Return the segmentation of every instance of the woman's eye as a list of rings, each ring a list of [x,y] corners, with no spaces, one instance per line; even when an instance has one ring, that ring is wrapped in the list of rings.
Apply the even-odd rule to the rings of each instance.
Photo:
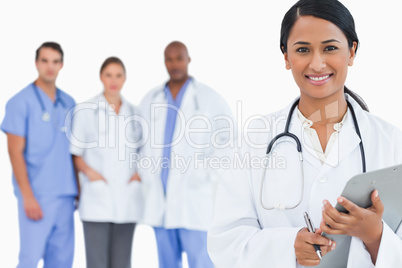
[[[337,47],[333,46],[329,46],[325,48],[325,51],[333,51],[339,49]]]
[[[309,51],[308,48],[304,47],[301,47],[297,49],[296,52],[303,53],[305,53]]]

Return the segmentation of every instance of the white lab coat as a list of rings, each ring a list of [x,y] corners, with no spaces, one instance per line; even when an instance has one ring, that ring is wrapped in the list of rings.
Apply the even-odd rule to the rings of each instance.
[[[129,179],[136,171],[136,166],[130,163],[130,157],[138,151],[135,142],[141,138],[141,131],[133,115],[138,114],[139,110],[123,98],[118,116],[109,105],[104,96],[100,94],[84,103],[77,105],[73,119],[72,137],[70,150],[72,154],[82,157],[86,164],[103,176],[107,182],[101,181],[90,181],[83,173],[79,173],[81,189],[79,208],[80,218],[84,221],[100,222],[129,223],[137,222],[142,214],[142,197],[139,182],[135,181],[129,183]]]
[[[290,210],[264,210],[260,204],[260,183],[263,169],[256,167],[235,172],[222,180],[218,187],[213,222],[208,234],[208,250],[211,258],[218,268],[227,267],[255,268],[262,267],[284,268],[301,267],[296,261],[294,249],[294,242],[298,231],[306,225],[302,213],[307,210],[314,224],[318,228],[322,217],[322,200],[327,199],[332,205],[336,205],[336,199],[341,193],[346,183],[352,176],[362,172],[361,154],[359,148],[359,138],[356,134],[350,111],[338,135],[338,139],[323,165],[311,149],[311,143],[309,137],[303,137],[304,133],[302,125],[295,111],[292,117],[290,131],[300,139],[303,151],[305,180],[303,201],[297,208]],[[397,128],[362,110],[354,100],[349,97],[356,113],[364,146],[368,171],[402,163],[402,133]],[[277,169],[267,170],[263,199],[266,206],[278,203],[295,204],[300,196],[300,184],[301,176],[295,142],[280,142],[276,150],[277,163],[279,157],[285,156],[287,168],[280,170],[281,164],[276,165]],[[264,117],[265,121],[256,120],[251,128],[264,128],[269,125],[268,131],[248,135],[254,144],[262,144],[261,148],[253,148],[249,149],[251,159],[265,155],[267,145],[276,134],[283,132],[290,105],[285,109]],[[377,260],[376,267],[402,267],[402,243],[400,237],[392,232],[390,228],[384,223],[382,239]],[[349,254],[348,267],[372,267],[371,259],[361,240],[353,237]],[[288,137],[282,140],[291,141]]]
[[[149,124],[148,130],[143,125],[143,137],[149,141],[141,148],[141,156],[144,161],[139,167],[139,171],[142,181],[143,194],[145,198],[144,215],[141,221],[154,227],[175,228],[183,228],[206,231],[212,218],[213,200],[217,180],[220,176],[221,169],[202,164],[198,162],[210,156],[223,157],[232,149],[228,147],[219,149],[211,145],[211,138],[221,145],[228,144],[233,135],[228,128],[235,126],[231,111],[224,99],[216,92],[210,88],[192,79],[187,88],[181,103],[180,111],[177,116],[171,149],[171,162],[178,163],[169,168],[166,193],[165,197],[161,177],[161,166],[155,163],[150,167],[146,165],[146,160],[157,161],[161,159],[163,155],[162,145],[164,141],[167,111],[166,106],[160,107],[167,104],[164,84],[150,91],[143,99],[141,103],[141,113]],[[188,129],[205,129],[204,133],[186,135]],[[178,161],[172,161],[175,157],[187,160],[188,168],[183,168]],[[208,148],[199,148],[193,145],[204,145]],[[197,116],[201,120],[194,120]],[[220,129],[220,133],[215,132]],[[212,133],[217,133],[214,137]]]

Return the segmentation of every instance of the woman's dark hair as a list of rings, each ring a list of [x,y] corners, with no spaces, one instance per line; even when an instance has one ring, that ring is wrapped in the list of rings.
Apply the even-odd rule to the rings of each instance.
[[[106,59],[103,63],[100,69],[100,73],[101,75],[103,71],[108,65],[113,63],[118,64],[123,68],[124,74],[126,71],[125,67],[123,63],[119,58],[115,57],[110,57]]]
[[[280,48],[283,54],[287,52],[287,43],[289,35],[297,19],[301,16],[312,16],[329,21],[338,27],[343,32],[347,39],[349,47],[353,48],[353,42],[357,43],[355,51],[356,52],[360,43],[355,29],[354,19],[349,11],[342,3],[337,0],[299,0],[296,4],[291,7],[285,15],[282,22],[280,36]],[[357,101],[364,110],[368,111],[368,107],[362,98],[345,86],[344,91]]]

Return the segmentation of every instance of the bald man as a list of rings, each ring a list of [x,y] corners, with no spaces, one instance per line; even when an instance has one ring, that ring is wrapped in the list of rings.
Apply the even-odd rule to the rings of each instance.
[[[141,150],[141,156],[142,162],[138,165],[145,197],[145,211],[143,221],[154,227],[158,249],[159,264],[161,268],[177,268],[182,267],[182,253],[186,252],[190,268],[203,268],[214,267],[207,253],[207,231],[212,215],[214,188],[221,172],[220,166],[211,166],[207,160],[213,158],[221,159],[231,152],[230,145],[235,132],[223,131],[234,125],[231,111],[226,102],[218,93],[188,75],[188,66],[191,60],[186,47],[183,43],[176,41],[169,44],[164,51],[166,69],[169,75],[169,80],[151,91],[143,98],[141,105],[141,110],[149,125],[149,129],[144,136],[148,141]],[[140,165],[142,163],[155,163],[151,166]]]

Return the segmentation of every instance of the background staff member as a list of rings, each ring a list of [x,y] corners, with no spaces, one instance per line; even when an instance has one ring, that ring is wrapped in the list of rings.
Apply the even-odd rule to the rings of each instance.
[[[7,135],[9,153],[13,171],[13,177],[14,191],[18,201],[18,206],[20,241],[19,263],[17,267],[36,267],[40,259],[44,259],[44,267],[71,267],[73,262],[74,244],[74,223],[73,219],[74,205],[74,199],[77,194],[77,190],[71,155],[69,151],[68,130],[65,124],[67,112],[75,106],[74,100],[68,95],[56,87],[55,83],[59,72],[63,66],[63,52],[59,44],[51,42],[45,42],[36,51],[36,66],[39,75],[35,82],[29,85],[14,96],[7,103],[5,116],[1,128]]]
[[[138,114],[137,108],[122,97],[120,93],[126,78],[126,71],[123,63],[119,58],[110,57],[101,65],[100,78],[104,87],[103,93],[98,95],[86,102],[77,106],[73,120],[73,140],[71,148],[76,168],[80,171],[81,193],[80,197],[79,210],[84,229],[87,268],[109,268],[126,268],[131,267],[131,254],[134,229],[142,211],[142,202],[140,194],[139,181],[135,167],[130,162],[130,154],[135,153],[137,149],[127,146],[127,142],[137,142],[141,137],[140,125],[135,123],[134,114]]]
[[[402,132],[393,126],[363,110],[354,98],[359,99],[344,86],[348,69],[353,63],[359,42],[355,30],[353,18],[347,9],[337,0],[303,0],[296,3],[285,15],[282,24],[280,45],[285,59],[286,69],[291,70],[296,83],[300,89],[300,100],[294,111],[290,113],[290,106],[280,111],[255,121],[251,128],[267,129],[267,125],[276,125],[275,133],[283,133],[286,121],[274,122],[279,118],[290,118],[289,132],[297,136],[302,144],[304,173],[298,166],[299,158],[294,139],[283,137],[274,150],[277,155],[285,157],[287,167],[283,169],[267,169],[262,193],[261,179],[264,173],[264,167],[251,169],[251,174],[240,174],[223,180],[217,191],[215,216],[209,234],[209,253],[215,264],[220,267],[297,267],[318,265],[320,261],[312,244],[320,244],[323,255],[332,250],[336,250],[336,243],[320,235],[322,231],[331,234],[341,234],[352,236],[349,254],[348,267],[402,267],[402,243],[400,237],[394,233],[382,219],[383,206],[376,190],[371,195],[373,206],[367,209],[360,208],[344,198],[339,197],[346,183],[352,176],[362,172],[364,162],[368,171],[402,163]],[[274,134],[265,132],[250,136],[253,144],[250,149],[251,157],[263,157]],[[322,227],[315,233],[308,233],[303,217],[304,210],[309,213],[315,225]],[[351,214],[339,213],[332,207],[339,201]],[[359,145],[362,140],[364,146],[365,160],[360,156],[363,150]],[[271,210],[262,208],[262,202]],[[360,127],[361,139],[356,131]],[[356,124],[352,114],[355,110]]]
[[[211,134],[229,126],[227,120],[219,120],[219,116],[232,120],[230,109],[222,97],[212,89],[200,83],[188,75],[188,66],[190,59],[186,46],[182,43],[175,41],[167,46],[164,53],[166,67],[170,78],[168,82],[150,91],[141,102],[141,112],[151,127],[151,136],[148,142],[141,148],[141,157],[152,158],[156,161],[162,159],[162,163],[156,167],[156,172],[151,169],[140,169],[145,199],[145,208],[143,222],[154,227],[158,250],[159,266],[169,268],[182,267],[182,252],[186,252],[190,268],[201,268],[213,267],[206,248],[207,229],[209,225],[212,213],[213,199],[216,181],[220,177],[219,170],[196,165],[196,157],[200,160],[213,156],[219,157],[226,155],[226,149],[217,148],[217,144],[227,148],[230,141],[229,133],[225,131],[218,133],[215,137]],[[175,159],[184,159],[189,162],[188,168],[181,169]],[[202,130],[185,137],[180,135],[185,129]]]

